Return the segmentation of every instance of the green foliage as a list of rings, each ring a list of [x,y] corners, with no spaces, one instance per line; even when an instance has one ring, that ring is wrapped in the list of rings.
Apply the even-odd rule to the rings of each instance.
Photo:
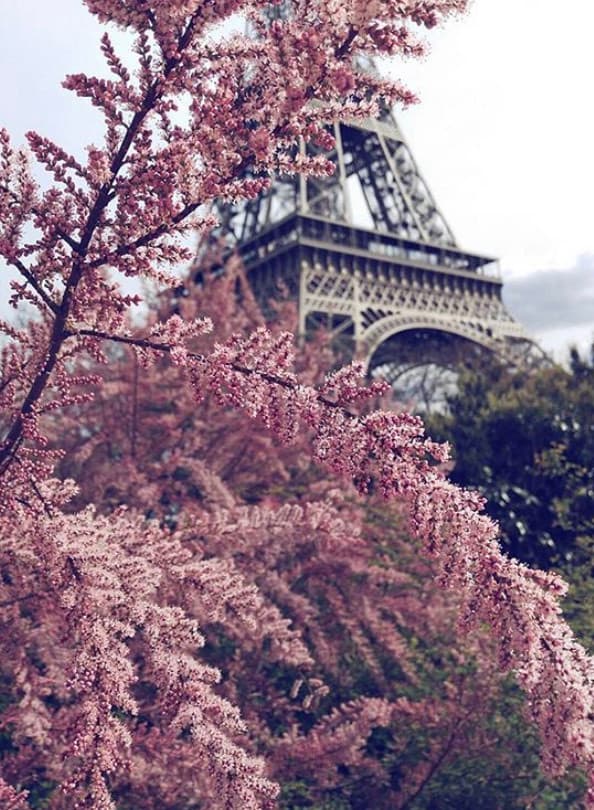
[[[523,697],[512,678],[508,678],[492,701],[489,712],[485,716],[473,718],[474,727],[484,729],[483,746],[476,746],[476,738],[469,736],[467,745],[455,758],[447,757],[448,739],[445,735],[442,741],[444,757],[437,768],[430,772],[415,796],[402,806],[402,810],[524,810],[559,810],[579,810],[585,788],[585,779],[582,774],[572,773],[553,783],[546,781],[539,768],[539,744],[536,736],[527,725],[523,716]]]
[[[514,375],[495,365],[462,376],[458,392],[449,399],[449,413],[429,417],[428,430],[433,436],[452,442],[455,460],[452,478],[461,485],[479,489],[487,499],[487,511],[500,523],[502,544],[509,553],[529,564],[544,568],[573,566],[583,563],[587,557],[581,538],[592,536],[594,525],[594,366],[573,352],[570,370],[550,366],[528,374]]]
[[[349,810],[353,806],[346,800],[339,797],[331,797],[325,798],[319,801],[315,801],[310,798],[310,789],[308,785],[304,780],[283,785],[278,805],[280,810],[301,810],[301,808],[308,808],[308,810]]]
[[[367,743],[379,760],[389,765],[390,783],[383,792],[371,786],[363,773],[344,768],[344,777],[338,786],[321,791],[315,780],[315,774],[283,785],[278,810],[367,810],[372,807],[376,810],[521,810],[581,810],[586,777],[576,772],[552,783],[545,779],[539,768],[539,744],[535,734],[528,728],[522,713],[523,697],[510,677],[494,697],[488,714],[470,717],[466,729],[456,725],[437,736],[424,726],[411,724],[406,730],[408,740],[405,748],[396,744],[388,728],[375,729]],[[395,800],[395,794],[404,775],[421,766],[417,792],[407,792]],[[426,773],[422,769],[423,761],[427,763]]]

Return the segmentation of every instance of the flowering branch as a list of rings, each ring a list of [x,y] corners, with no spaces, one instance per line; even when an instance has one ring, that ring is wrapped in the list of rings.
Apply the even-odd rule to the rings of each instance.
[[[133,760],[132,737],[139,739],[139,691],[157,692],[143,700],[156,736],[172,751],[189,738],[206,774],[195,792],[232,808],[268,807],[276,795],[262,761],[237,742],[245,730],[235,705],[215,692],[219,672],[196,659],[194,651],[202,642],[193,613],[264,645],[266,621],[274,630],[274,659],[294,668],[311,665],[308,651],[279,609],[259,601],[257,588],[237,571],[225,534],[232,534],[237,548],[261,528],[248,554],[259,582],[296,614],[311,615],[302,594],[261,563],[281,553],[261,526],[279,534],[269,512],[232,509],[234,524],[219,511],[209,530],[222,558],[208,558],[190,527],[179,537],[174,512],[162,515],[174,525],[170,532],[146,520],[147,507],[134,518],[121,510],[103,517],[91,509],[65,515],[74,488],[49,480],[62,451],[51,446],[47,427],[54,413],[88,404],[100,381],[86,369],[105,361],[104,340],[130,346],[144,366],[163,354],[182,372],[196,407],[207,396],[260,422],[287,447],[310,433],[313,458],[332,473],[352,481],[361,493],[376,492],[406,503],[409,523],[444,588],[457,594],[462,630],[490,626],[502,670],[513,670],[529,698],[528,708],[542,735],[544,768],[555,776],[574,766],[594,771],[594,665],[562,619],[558,602],[566,587],[558,577],[527,569],[500,554],[496,526],[481,513],[481,498],[450,485],[439,470],[448,450],[425,438],[420,420],[409,415],[376,411],[360,415],[359,406],[379,394],[381,385],[362,388],[356,364],[326,377],[319,387],[301,384],[295,371],[291,335],[258,328],[247,337],[234,334],[203,353],[192,348],[209,331],[209,322],[173,317],[154,326],[148,338],[126,334],[126,314],[134,300],[113,281],[113,273],[177,284],[164,270],[191,258],[181,238],[192,229],[213,227],[203,207],[214,199],[245,199],[258,195],[276,172],[328,173],[332,169],[325,157],[303,158],[294,149],[300,138],[328,146],[327,124],[346,116],[367,117],[382,103],[413,100],[402,87],[364,74],[352,65],[356,48],[372,55],[421,53],[409,24],[429,27],[465,6],[464,0],[295,0],[293,18],[264,23],[261,0],[85,0],[101,21],[119,24],[135,33],[138,71],[131,77],[106,35],[101,46],[114,79],[69,76],[64,86],[91,101],[107,121],[104,147],[89,146],[85,165],[36,133],[27,135],[31,152],[55,181],[43,194],[32,179],[26,154],[12,149],[7,132],[0,131],[0,254],[25,280],[13,283],[13,302],[29,301],[42,316],[23,329],[0,324],[9,339],[1,348],[0,553],[9,573],[0,583],[10,598],[0,600],[0,608],[14,619],[5,657],[19,697],[4,717],[17,723],[22,739],[35,739],[46,757],[64,763],[66,800],[104,810],[114,807],[111,785]],[[358,759],[359,742],[375,724],[394,721],[395,702],[364,698],[327,715],[328,756]],[[260,40],[238,37],[212,44],[209,29],[237,11],[254,21]],[[283,538],[299,527],[302,556],[323,520],[314,509],[279,516]],[[212,502],[234,504],[232,495],[190,455],[184,468],[210,487]],[[329,566],[333,545],[345,545],[345,530],[332,528],[320,567]],[[327,696],[326,686],[310,678],[303,709]],[[373,651],[355,621],[343,619],[369,662]],[[0,794],[17,809],[24,805],[23,796],[0,780]],[[312,624],[311,636],[324,661],[332,661],[322,632]],[[145,481],[140,503],[159,501],[155,487]],[[324,592],[329,605],[340,605],[344,597],[338,586]],[[131,447],[137,455],[138,402],[135,398]],[[53,714],[44,700],[49,684],[59,707]],[[382,630],[386,621],[374,612],[365,626]],[[392,637],[385,645],[392,655],[402,650],[401,639]],[[209,521],[189,509],[188,522],[205,527]],[[43,667],[37,668],[30,650],[38,651]]]
[[[594,664],[562,619],[558,599],[566,592],[566,584],[556,575],[533,570],[503,555],[497,541],[497,526],[482,513],[482,499],[449,483],[431,460],[442,462],[447,459],[447,449],[424,439],[421,421],[406,414],[375,412],[357,417],[346,406],[377,395],[375,388],[361,389],[356,382],[362,370],[354,366],[329,376],[319,390],[299,384],[291,370],[293,362],[290,334],[275,336],[262,327],[245,340],[235,335],[208,355],[193,355],[183,344],[194,330],[175,316],[155,330],[168,344],[124,338],[143,353],[148,351],[167,352],[184,371],[199,402],[207,391],[213,391],[220,403],[238,408],[273,431],[283,443],[293,443],[304,426],[312,432],[313,458],[335,473],[352,479],[362,493],[374,487],[390,498],[397,496],[408,504],[411,529],[437,565],[438,579],[445,588],[455,591],[461,604],[460,624],[468,631],[486,623],[493,633],[502,670],[513,671],[529,698],[529,710],[542,734],[544,768],[552,775],[559,775],[572,766],[582,767],[592,774],[594,758],[594,692]]]
[[[250,95],[244,94],[242,75],[232,71],[227,55],[199,42],[204,26],[204,10],[200,2],[188,17],[152,10],[121,18],[139,32],[138,48],[143,96],[131,88],[129,75],[118,60],[107,36],[103,40],[104,54],[119,80],[116,84],[79,76],[68,77],[65,86],[88,98],[104,112],[108,126],[106,151],[90,148],[87,168],[52,143],[30,132],[28,138],[34,154],[66,189],[67,193],[51,189],[40,204],[23,155],[12,153],[6,132],[2,134],[5,204],[10,220],[4,255],[21,273],[54,316],[46,338],[46,345],[0,447],[0,474],[5,474],[19,448],[27,420],[35,419],[36,408],[61,361],[62,344],[69,334],[67,323],[74,316],[77,321],[100,323],[108,301],[114,303],[114,290],[96,273],[101,267],[113,266],[128,274],[146,273],[164,280],[162,272],[151,269],[155,260],[172,261],[186,257],[185,249],[166,243],[173,233],[182,233],[194,213],[217,194],[253,196],[263,189],[270,169],[308,168],[301,158],[288,158],[291,147],[305,123],[312,139],[323,132],[322,123],[338,113],[329,102],[340,95],[342,86],[332,87],[330,75],[316,62],[304,81],[300,78],[301,91],[286,108],[254,77]],[[205,145],[205,128],[216,122],[215,98],[204,92],[193,104],[194,124],[187,130],[171,127],[166,114],[175,108],[174,95],[190,90],[215,64],[221,67],[220,80],[229,96],[228,110],[236,119],[225,142],[232,144],[234,131],[247,137],[247,147],[238,152],[232,146],[217,167]],[[232,54],[243,68],[273,47],[284,65],[291,49],[303,48],[303,29],[298,23],[271,24],[262,43],[238,39],[239,50]],[[365,39],[365,22],[332,28],[328,19],[315,36],[310,35],[308,46],[315,49],[324,41],[328,51],[324,58],[333,64],[348,63],[357,36]],[[19,258],[16,242],[21,224],[29,216],[46,235],[37,245],[40,261],[30,269]],[[124,212],[148,176],[162,183],[168,204],[160,204],[142,192],[146,201],[143,212]],[[53,263],[63,285],[59,303],[41,285]],[[163,120],[164,149],[150,149],[151,121],[157,113]],[[147,28],[151,30],[161,53],[159,70],[152,70]],[[371,92],[378,98],[396,97],[401,91],[394,85],[376,83]],[[89,7],[106,20],[112,12],[105,4],[89,2]],[[327,99],[328,109],[312,109],[307,103],[314,97]],[[261,178],[241,180],[248,166],[254,166]],[[263,120],[256,134],[244,123],[246,119]],[[91,194],[77,187],[70,173],[85,180]],[[71,258],[55,244],[55,235],[73,251]],[[316,157],[308,170],[329,171]],[[117,200],[119,216],[112,220],[106,212]],[[365,78],[358,75],[348,87],[365,86]],[[167,29],[166,19],[175,20],[175,39]],[[126,299],[119,296],[118,309],[123,313]],[[194,185],[180,179],[188,170]],[[124,111],[135,107],[127,124]],[[271,80],[267,67],[261,81]],[[203,153],[197,162],[191,152]],[[201,225],[213,225],[207,218]]]

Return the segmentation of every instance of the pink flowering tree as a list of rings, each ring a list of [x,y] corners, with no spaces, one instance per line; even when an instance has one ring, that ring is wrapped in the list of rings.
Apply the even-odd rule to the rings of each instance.
[[[177,286],[176,266],[190,259],[187,234],[215,225],[207,210],[214,199],[243,199],[261,193],[276,171],[329,172],[324,157],[306,158],[295,148],[299,136],[326,146],[329,121],[374,115],[379,104],[413,99],[403,87],[354,70],[355,55],[421,54],[414,26],[431,26],[465,6],[465,0],[294,1],[291,17],[268,24],[260,0],[85,0],[101,22],[112,22],[134,33],[137,67],[130,73],[105,34],[101,45],[113,78],[68,77],[64,85],[99,108],[105,120],[104,144],[90,147],[84,164],[41,135],[28,133],[29,152],[13,148],[7,132],[0,132],[0,254],[17,275],[10,303],[35,310],[26,327],[2,323],[0,486],[0,604],[6,672],[15,694],[2,719],[19,749],[0,784],[6,806],[26,807],[21,775],[43,755],[53,808],[84,807],[111,810],[125,779],[139,785],[159,766],[164,780],[176,750],[185,787],[210,807],[269,807],[278,793],[265,760],[246,737],[249,706],[233,688],[219,689],[220,672],[199,654],[203,626],[220,623],[238,637],[250,637],[295,667],[310,666],[311,651],[280,609],[282,599],[263,590],[261,566],[278,521],[310,536],[316,532],[344,550],[346,538],[330,505],[240,517],[216,474],[191,453],[192,472],[218,508],[191,529],[164,513],[149,521],[143,506],[160,492],[154,480],[117,452],[109,458],[114,486],[132,470],[131,496],[112,509],[96,489],[86,501],[74,482],[57,475],[57,463],[68,463],[59,439],[62,416],[66,438],[91,453],[99,447],[91,418],[98,386],[111,384],[97,369],[127,347],[134,352],[136,380],[165,359],[182,379],[195,404],[209,402],[256,420],[287,446],[309,435],[312,459],[365,494],[372,490],[402,503],[411,530],[445,590],[455,592],[460,628],[468,633],[489,626],[501,671],[514,671],[542,738],[542,762],[551,776],[575,766],[591,772],[594,738],[592,694],[593,664],[561,618],[558,600],[565,590],[559,578],[524,568],[500,554],[495,526],[480,513],[480,498],[449,485],[439,468],[448,451],[424,438],[420,421],[408,415],[364,409],[382,387],[361,388],[360,369],[351,366],[314,385],[296,375],[291,335],[259,328],[212,342],[210,320],[176,314],[134,330],[126,316],[134,300],[119,282],[127,276]],[[359,756],[343,730],[358,723],[352,741],[398,715],[381,701],[338,711],[319,734],[320,750],[336,750],[337,733],[346,758]],[[235,12],[245,15],[258,37],[212,38],[213,28]],[[308,755],[297,730],[287,737],[287,757]],[[40,189],[29,170],[31,156],[48,171],[50,182]],[[129,436],[132,459],[139,452],[138,409]],[[241,567],[236,557],[245,535],[252,563]],[[323,697],[324,685],[310,680],[306,696]],[[211,538],[208,553],[196,538],[197,531]],[[159,463],[175,463],[161,450]],[[280,557],[272,543],[270,564]]]
[[[225,674],[218,691],[239,707],[248,729],[249,747],[265,756],[268,774],[281,785],[280,807],[293,807],[292,800],[343,801],[345,806],[410,807],[447,783],[450,770],[465,773],[449,803],[473,790],[486,802],[484,783],[497,779],[511,809],[513,796],[535,796],[542,788],[517,708],[512,708],[509,728],[510,698],[491,642],[484,632],[459,632],[456,626],[458,602],[454,593],[435,586],[432,561],[417,556],[417,545],[406,533],[406,515],[398,501],[390,508],[381,497],[358,496],[353,486],[311,466],[308,437],[304,432],[290,445],[281,448],[236,409],[222,409],[209,393],[200,403],[166,356],[141,371],[130,348],[102,369],[103,382],[93,402],[56,419],[56,436],[66,453],[59,466],[60,476],[76,478],[80,490],[68,509],[80,509],[92,501],[101,512],[112,513],[121,503],[167,526],[196,559],[228,560],[259,593],[258,618],[248,634],[229,612],[205,613],[202,598],[187,599],[183,608],[198,621],[207,642],[202,654]],[[153,720],[145,748],[134,745],[135,777],[117,785],[116,794],[141,807],[190,806],[196,788],[187,778],[195,751],[156,731]],[[217,338],[252,333],[262,319],[240,267],[230,262],[224,275],[211,280],[203,267],[199,289],[188,279],[184,296],[165,296],[158,320],[175,309],[185,320],[206,314],[219,324]],[[303,382],[320,382],[333,359],[322,335],[316,335],[295,358],[299,377]],[[297,321],[294,305],[280,306],[279,322]],[[138,715],[152,716],[146,696]],[[204,338],[200,350],[211,351],[212,336]],[[114,478],[114,462],[123,473]]]

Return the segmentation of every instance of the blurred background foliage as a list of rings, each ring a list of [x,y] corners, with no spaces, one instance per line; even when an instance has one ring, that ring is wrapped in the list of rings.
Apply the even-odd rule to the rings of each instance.
[[[506,552],[533,567],[557,570],[570,584],[562,609],[581,642],[592,651],[594,643],[594,343],[588,358],[571,349],[568,367],[550,366],[518,374],[493,361],[462,375],[457,390],[448,397],[446,411],[424,414],[428,435],[451,444],[454,466],[449,476],[462,486],[479,490],[486,498],[485,510],[500,524],[502,544]],[[512,678],[507,678],[465,731],[467,743],[437,762],[415,795],[410,795],[400,810],[557,810],[582,808],[584,776],[574,773],[551,785],[539,771],[538,741],[524,721],[522,697]],[[375,807],[389,807],[378,794],[372,797],[355,775],[347,772],[340,786],[324,794],[311,778],[284,784],[280,804],[283,810],[348,810],[365,810],[373,799]],[[435,741],[423,725],[410,724],[407,746],[394,750],[390,734],[377,735],[369,741],[390,772],[393,790],[401,774],[419,765]],[[418,650],[421,658],[438,666],[444,681],[451,679],[458,665],[449,655],[447,639],[435,639]],[[423,666],[422,688],[430,695],[437,690],[436,670]],[[399,545],[400,565],[408,566]],[[363,695],[365,678],[359,678]],[[445,752],[450,741],[443,739]],[[381,509],[374,518],[381,521]],[[483,746],[486,739],[495,745]]]
[[[448,411],[429,415],[426,419],[428,432],[436,438],[450,442],[455,463],[450,477],[463,486],[480,490],[487,500],[486,511],[500,524],[502,545],[509,554],[534,567],[557,570],[570,582],[570,591],[564,603],[564,613],[582,642],[592,651],[594,644],[594,586],[592,580],[594,565],[594,343],[587,358],[574,349],[570,351],[568,367],[554,366],[514,374],[494,363],[462,375],[458,390],[448,398]]]
[[[583,543],[592,533],[594,525],[594,354],[586,361],[573,349],[568,369],[557,366],[513,374],[497,364],[483,366],[480,370],[462,374],[457,392],[448,397],[448,412],[430,415],[426,420],[428,432],[435,438],[451,442],[455,463],[451,478],[462,486],[480,489],[488,501],[487,512],[500,523],[502,544],[510,554],[531,565],[543,568],[572,568],[586,560],[589,552]]]

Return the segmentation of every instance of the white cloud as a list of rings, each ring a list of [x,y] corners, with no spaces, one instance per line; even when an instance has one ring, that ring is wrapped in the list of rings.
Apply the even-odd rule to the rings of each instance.
[[[511,312],[515,314],[527,327],[535,331],[539,331],[589,325],[594,329],[594,254],[581,256],[575,266],[566,269],[541,271],[509,280],[504,289],[504,299]]]
[[[585,0],[521,0],[476,0],[466,18],[441,30],[432,39],[432,52],[424,62],[394,66],[393,75],[401,75],[421,96],[421,104],[398,115],[422,169],[463,246],[501,257],[505,278],[540,269],[570,266],[578,255],[594,251],[594,218],[591,197],[594,186],[594,152],[592,148],[594,106],[590,103],[594,58],[590,35],[594,27],[594,4]]]

